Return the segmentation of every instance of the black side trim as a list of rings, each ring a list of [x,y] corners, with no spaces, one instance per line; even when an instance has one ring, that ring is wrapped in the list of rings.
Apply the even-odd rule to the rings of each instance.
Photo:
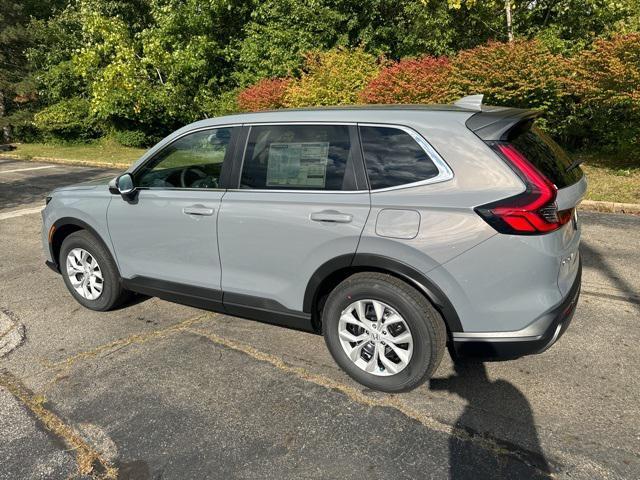
[[[304,312],[311,313],[312,307],[318,288],[326,278],[339,270],[350,267],[363,268],[369,268],[382,271],[387,271],[407,280],[425,294],[435,306],[442,316],[451,332],[462,332],[463,330],[460,320],[453,306],[443,291],[423,274],[409,265],[385,256],[374,254],[342,255],[327,262],[315,271],[306,288],[303,306]]]
[[[57,263],[46,260],[48,261],[45,261],[46,266],[47,266],[52,270],[57,273],[60,273],[59,267],[58,267]]]
[[[466,122],[466,126],[484,141],[506,141],[508,132],[514,127],[522,122],[536,118],[540,113],[535,111],[515,108],[508,108],[486,107],[481,111],[471,116]]]
[[[408,280],[420,289],[431,301],[441,314],[451,332],[462,332],[463,330],[460,320],[455,309],[443,291],[434,283],[423,274],[409,265],[387,257],[371,254],[356,254],[352,265],[357,267],[364,266],[370,266],[380,268],[394,273]]]
[[[146,295],[153,296],[174,302],[214,311],[220,312],[224,312],[222,300],[222,292],[218,290],[201,287],[193,286],[141,276],[136,276],[130,279],[121,279],[125,289]]]
[[[344,254],[329,260],[318,268],[311,277],[306,287],[303,302],[303,311],[307,313],[312,313],[312,307],[316,299],[316,296],[318,289],[324,280],[326,279],[332,274],[340,270],[351,266],[355,254]]]
[[[73,225],[88,231],[100,241],[105,249],[113,255],[111,250],[106,243],[94,228],[82,220],[72,217],[62,217],[54,222],[55,230],[53,237],[54,241],[58,232],[68,225]],[[49,242],[49,250],[55,266],[54,270],[60,273],[59,257],[58,259],[59,252],[54,249],[54,242]]]
[[[309,332],[314,332],[311,323],[311,316],[307,313],[290,310],[285,307],[275,300],[234,293],[224,293],[218,290],[172,282],[141,276],[136,276],[130,279],[122,279],[124,288],[139,293],[164,299],[170,301],[220,313],[224,313],[244,318],[278,325]]]
[[[547,312],[544,316],[548,316],[553,318],[544,334],[531,340],[502,340],[498,339],[476,340],[459,339],[452,342],[452,354],[456,356],[480,358],[487,360],[507,360],[544,352],[549,348],[562,336],[569,326],[575,312],[581,288],[582,265],[581,261],[572,287],[561,303]]]
[[[279,325],[308,332],[315,332],[311,323],[311,315],[308,313],[296,311],[288,309],[278,302],[271,299],[246,295],[237,293],[225,292],[223,295],[223,301],[225,310],[228,314],[250,319]]]

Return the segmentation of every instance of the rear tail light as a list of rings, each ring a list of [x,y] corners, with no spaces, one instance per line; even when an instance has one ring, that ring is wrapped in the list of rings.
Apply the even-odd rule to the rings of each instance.
[[[546,233],[556,230],[571,220],[573,210],[558,211],[556,201],[557,187],[549,180],[511,144],[503,143],[498,143],[491,146],[508,162],[511,167],[525,183],[527,189],[522,193],[512,197],[478,207],[474,210],[500,233],[523,235],[532,235]]]

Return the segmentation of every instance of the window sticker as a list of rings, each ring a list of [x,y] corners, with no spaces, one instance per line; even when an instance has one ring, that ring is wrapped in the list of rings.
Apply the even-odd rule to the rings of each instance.
[[[323,189],[325,187],[327,164],[329,148],[329,142],[303,142],[299,143],[271,143],[269,149],[266,185],[270,187],[279,186],[297,186]]]

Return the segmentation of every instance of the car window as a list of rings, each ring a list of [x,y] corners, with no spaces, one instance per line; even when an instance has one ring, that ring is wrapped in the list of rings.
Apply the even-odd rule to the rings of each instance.
[[[240,188],[255,189],[330,190],[341,190],[350,189],[353,178],[351,160],[353,155],[350,131],[348,126],[340,125],[264,125],[251,127],[244,159],[240,183]]]
[[[439,170],[424,150],[409,133],[398,128],[373,126],[360,126],[360,133],[366,168],[370,184],[372,190],[397,186],[429,179],[438,176]]]
[[[228,153],[234,128],[218,128],[191,133],[177,140],[166,147],[151,161],[135,174],[134,179],[136,186],[150,188],[219,188],[220,177],[223,163]]]
[[[546,134],[530,123],[524,122],[513,129],[509,133],[509,140],[527,159],[559,188],[563,188],[573,184],[582,179],[583,173],[580,167],[570,168],[572,160],[562,148]]]

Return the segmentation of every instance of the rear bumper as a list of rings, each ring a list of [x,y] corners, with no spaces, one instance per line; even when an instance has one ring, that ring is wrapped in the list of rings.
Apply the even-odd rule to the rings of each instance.
[[[470,357],[478,357],[486,359],[512,359],[527,355],[541,353],[551,347],[564,333],[568,327],[573,317],[580,293],[582,266],[581,260],[573,283],[565,298],[556,306],[541,316],[531,325],[522,331],[512,332],[453,333],[452,346],[453,354],[457,356]]]

